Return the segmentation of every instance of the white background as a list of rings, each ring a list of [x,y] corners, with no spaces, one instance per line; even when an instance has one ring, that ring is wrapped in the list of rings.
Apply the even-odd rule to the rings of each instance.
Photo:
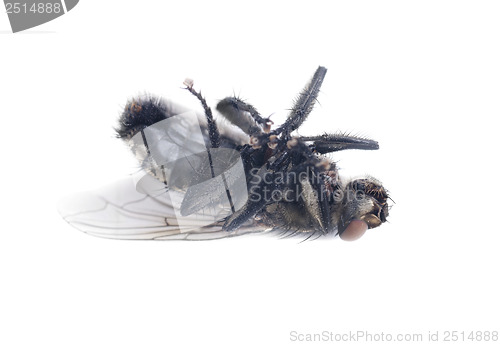
[[[22,33],[11,34],[6,14],[0,12],[0,99],[1,129],[0,344],[291,344],[290,332],[309,333],[323,332],[424,333],[424,340],[429,331],[500,331],[498,188],[498,129],[500,78],[500,3],[493,1],[364,1],[254,2],[186,1],[83,1],[61,18]],[[384,182],[395,202],[388,222],[353,244],[338,240],[305,242],[252,237],[206,242],[148,242],[104,240],[85,235],[65,223],[57,213],[57,200],[66,194],[99,186],[135,171],[136,163],[111,130],[126,100],[144,91],[165,96],[191,107],[200,106],[180,88],[185,77],[192,77],[211,103],[236,92],[278,123],[319,64],[329,68],[318,105],[300,134],[343,131],[362,134],[380,141],[380,151],[346,151],[333,156],[345,175],[371,174]]]

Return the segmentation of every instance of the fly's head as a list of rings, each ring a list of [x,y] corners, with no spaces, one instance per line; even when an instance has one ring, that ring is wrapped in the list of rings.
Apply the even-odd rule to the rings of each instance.
[[[389,198],[387,190],[382,185],[379,181],[373,178],[364,178],[350,181],[345,187],[342,197],[341,212],[338,223],[338,234],[344,240],[352,241],[361,237],[367,229],[376,228],[386,221],[389,213],[389,207],[387,202]]]

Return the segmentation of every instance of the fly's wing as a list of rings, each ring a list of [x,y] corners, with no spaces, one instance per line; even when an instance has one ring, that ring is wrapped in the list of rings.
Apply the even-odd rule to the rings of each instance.
[[[65,220],[76,228],[91,235],[113,239],[156,240],[206,240],[237,236],[245,234],[265,232],[266,228],[258,227],[253,222],[233,232],[221,231],[221,221],[215,221],[212,211],[205,214],[198,213],[194,216],[180,217],[173,200],[176,196],[165,188],[167,187],[146,173],[140,176],[132,176],[105,187],[89,192],[77,194],[66,198],[61,201],[59,207],[59,212]]]
[[[242,144],[242,140],[237,138],[238,131],[235,127],[232,133],[229,126],[220,126],[224,147],[210,148],[206,120],[197,112],[176,110],[172,104],[167,107],[166,101],[162,101],[160,109],[171,109],[164,114],[164,118],[138,131],[132,137],[128,136],[122,137],[128,144],[143,168],[159,181],[167,184],[171,190],[184,193],[183,198],[177,203],[178,199],[174,200],[174,204],[182,205],[182,215],[185,216],[202,212],[212,208],[218,209],[220,204],[224,204],[229,212],[219,219],[224,218],[243,206],[248,198],[244,165],[237,147]],[[123,124],[133,120],[132,116],[122,120]]]
[[[168,185],[170,198],[169,202],[177,216],[177,221],[186,222],[189,226],[200,221],[205,225],[221,221],[246,204],[248,198],[246,174],[240,154],[237,148],[238,142],[225,136],[228,147],[210,148],[206,122],[202,120],[199,115],[192,111],[187,111],[179,114],[170,113],[163,119],[142,129],[133,136],[125,139],[145,170],[158,181]],[[159,198],[164,195],[157,195],[153,189],[149,188],[149,194]]]
[[[240,154],[235,148],[239,144],[235,137],[230,137],[228,130],[224,136],[227,146],[218,148],[207,148],[207,125],[201,116],[191,111],[174,110],[173,104],[168,107],[162,103],[160,109],[170,109],[161,120],[141,129],[133,136],[124,138],[148,175],[144,172],[110,186],[95,191],[74,196],[61,201],[60,212],[66,221],[83,231],[96,236],[125,239],[192,239],[196,240],[213,239],[263,231],[250,224],[235,232],[226,232],[221,230],[221,225],[226,218],[245,204],[248,199],[246,176]],[[125,122],[135,120],[131,117]]]

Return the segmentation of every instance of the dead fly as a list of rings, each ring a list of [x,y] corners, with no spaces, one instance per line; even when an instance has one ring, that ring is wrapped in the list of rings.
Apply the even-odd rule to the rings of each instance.
[[[369,139],[339,134],[325,134],[304,137],[292,134],[300,127],[312,110],[327,70],[320,66],[294,103],[286,122],[272,129],[273,122],[259,113],[256,108],[236,97],[228,97],[218,103],[216,109],[228,121],[215,121],[210,108],[201,94],[194,89],[192,80],[185,80],[186,89],[199,100],[204,110],[202,114],[184,109],[168,101],[153,97],[143,97],[129,101],[119,120],[117,136],[126,142],[141,164],[141,172],[106,188],[72,197],[61,203],[60,211],[66,221],[83,231],[96,236],[121,239],[177,239],[198,240],[213,239],[260,232],[279,232],[286,236],[324,237],[337,235],[346,240],[358,239],[367,229],[377,227],[387,220],[388,212],[388,193],[381,183],[370,177],[346,181],[339,177],[336,164],[324,154],[347,149],[377,150],[378,142]]]

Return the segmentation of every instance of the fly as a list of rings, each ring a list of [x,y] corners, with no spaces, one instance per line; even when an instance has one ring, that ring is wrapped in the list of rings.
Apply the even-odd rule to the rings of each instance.
[[[80,230],[96,236],[121,239],[172,239],[201,240],[222,238],[251,233],[277,232],[286,237],[300,235],[307,239],[336,236],[346,240],[357,240],[369,229],[378,227],[385,222],[389,214],[388,193],[379,181],[371,177],[345,180],[339,176],[336,164],[325,154],[349,149],[376,150],[380,147],[376,141],[351,135],[326,133],[314,136],[302,136],[294,134],[305,121],[313,109],[327,70],[320,66],[297,98],[285,122],[277,126],[267,117],[263,117],[255,107],[236,97],[227,97],[217,103],[216,110],[228,121],[217,121],[201,93],[195,90],[192,80],[184,81],[185,89],[198,99],[203,109],[202,115],[181,107],[169,101],[155,97],[140,97],[127,102],[116,129],[117,136],[127,144],[141,165],[141,172],[106,188],[70,198],[61,203],[60,211],[65,220]]]

